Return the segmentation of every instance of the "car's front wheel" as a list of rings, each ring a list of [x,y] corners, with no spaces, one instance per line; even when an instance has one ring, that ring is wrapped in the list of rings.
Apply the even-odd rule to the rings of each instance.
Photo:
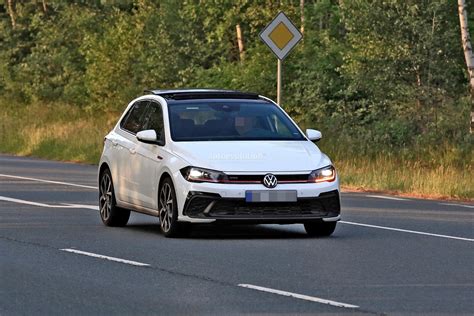
[[[183,235],[188,232],[189,228],[187,223],[179,223],[177,219],[178,217],[178,208],[177,203],[176,196],[173,184],[170,178],[165,178],[160,187],[158,202],[159,210],[160,228],[165,237],[178,237]]]
[[[326,237],[332,235],[332,234],[335,230],[337,223],[338,222],[326,222],[323,221],[319,222],[315,222],[305,223],[304,226],[306,231],[309,236],[314,237]]]
[[[103,171],[100,177],[99,188],[99,206],[100,216],[103,223],[107,226],[113,226],[118,227],[125,226],[129,220],[130,214],[130,210],[126,210],[118,207],[116,204],[114,188],[110,171],[107,169]]]

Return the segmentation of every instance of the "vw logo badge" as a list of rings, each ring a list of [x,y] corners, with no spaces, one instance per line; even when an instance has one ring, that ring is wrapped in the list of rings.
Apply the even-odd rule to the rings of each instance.
[[[276,176],[272,174],[269,173],[264,176],[263,181],[264,186],[268,188],[272,188],[276,187],[278,182]]]

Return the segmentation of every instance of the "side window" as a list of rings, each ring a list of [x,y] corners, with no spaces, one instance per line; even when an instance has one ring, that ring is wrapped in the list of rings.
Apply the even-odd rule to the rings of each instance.
[[[156,102],[150,102],[149,105],[149,110],[147,113],[147,121],[146,125],[144,129],[151,129],[156,131],[158,138],[163,140],[164,138],[164,128],[163,115],[162,108],[160,104]]]
[[[145,119],[144,115],[147,109],[148,101],[139,101],[134,104],[127,115],[125,116],[120,125],[122,129],[123,129],[135,134],[140,131],[144,129],[143,127],[144,119]]]

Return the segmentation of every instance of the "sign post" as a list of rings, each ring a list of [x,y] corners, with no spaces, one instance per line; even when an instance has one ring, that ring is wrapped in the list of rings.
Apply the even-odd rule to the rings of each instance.
[[[281,102],[281,80],[282,78],[281,73],[282,63],[281,59],[278,59],[277,62],[277,104],[280,104]]]
[[[283,12],[280,12],[263,30],[260,34],[261,39],[270,49],[274,53],[278,59],[277,64],[277,103],[280,104],[281,102],[282,78],[281,74],[282,70],[282,61],[303,37],[301,33]]]

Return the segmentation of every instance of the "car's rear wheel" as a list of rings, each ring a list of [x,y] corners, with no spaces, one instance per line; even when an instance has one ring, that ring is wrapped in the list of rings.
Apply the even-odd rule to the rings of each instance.
[[[188,223],[179,223],[177,219],[178,217],[178,209],[175,191],[171,179],[167,178],[163,180],[161,185],[158,199],[160,226],[162,233],[167,237],[180,237],[184,235],[189,231],[189,227]]]
[[[107,169],[102,172],[100,179],[99,186],[99,210],[102,221],[106,226],[111,226],[118,227],[125,226],[128,222],[130,215],[130,210],[126,210],[118,207],[115,199],[114,188],[110,171]]]
[[[326,222],[323,221],[319,222],[315,222],[305,223],[304,226],[306,231],[309,236],[314,237],[326,237],[332,235],[332,234],[335,230],[337,223],[338,222]]]

